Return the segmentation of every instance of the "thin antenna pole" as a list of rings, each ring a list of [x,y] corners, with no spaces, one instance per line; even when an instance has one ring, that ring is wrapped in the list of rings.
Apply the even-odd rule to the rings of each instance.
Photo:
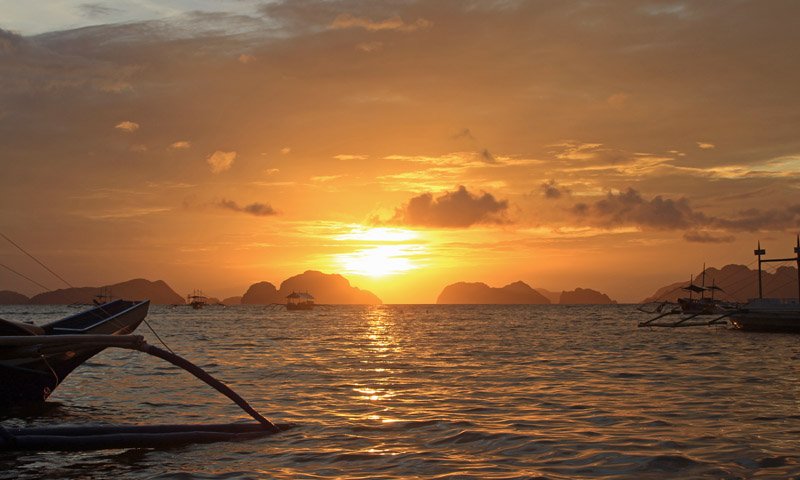
[[[754,253],[758,258],[758,291],[759,299],[763,299],[762,280],[762,256],[766,253],[765,249],[761,249],[760,242],[759,240],[757,248]]]

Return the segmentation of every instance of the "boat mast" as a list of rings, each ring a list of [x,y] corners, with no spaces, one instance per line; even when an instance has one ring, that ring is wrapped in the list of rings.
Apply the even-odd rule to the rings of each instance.
[[[765,255],[766,252],[764,248],[763,250],[760,245],[760,241],[759,240],[757,248],[754,253],[758,258],[758,291],[759,299],[763,299],[762,280],[762,255]]]
[[[701,282],[701,286],[705,289],[705,279],[706,265],[704,261],[703,265],[703,269],[701,274],[702,278]],[[704,290],[702,291],[701,292],[701,299],[705,298],[704,297],[704,292],[706,290]]]
[[[758,256],[758,258],[759,278],[758,276],[759,296],[760,300],[762,297],[762,263],[769,262],[788,262],[793,261],[797,262],[798,272],[798,302],[800,302],[800,236],[798,234],[796,246],[794,249],[796,256],[791,258],[762,259],[761,256],[765,254],[765,250],[761,248],[759,240],[758,249],[753,252]]]

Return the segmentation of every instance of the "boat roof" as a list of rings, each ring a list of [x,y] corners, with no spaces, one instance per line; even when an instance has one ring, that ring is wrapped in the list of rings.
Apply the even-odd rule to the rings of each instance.
[[[290,299],[300,299],[313,300],[314,298],[311,294],[307,293],[308,292],[302,293],[293,292],[285,298]]]
[[[706,288],[692,284],[688,285],[690,286],[683,287],[681,288],[688,291],[697,292],[702,292],[706,290]]]

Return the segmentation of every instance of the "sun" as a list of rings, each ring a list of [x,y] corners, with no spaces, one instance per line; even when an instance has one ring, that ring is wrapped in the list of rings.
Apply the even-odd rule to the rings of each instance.
[[[354,228],[348,233],[337,236],[336,239],[352,244],[354,251],[335,255],[335,262],[347,273],[377,278],[407,272],[420,267],[418,257],[424,253],[425,247],[418,242],[419,234],[415,231],[393,228],[370,228],[358,226]]]

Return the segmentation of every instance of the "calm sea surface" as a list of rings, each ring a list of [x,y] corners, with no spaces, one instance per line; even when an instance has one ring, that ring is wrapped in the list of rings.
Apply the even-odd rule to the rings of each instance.
[[[148,319],[171,348],[225,381],[272,421],[297,423],[292,430],[256,440],[188,446],[166,450],[118,450],[84,453],[0,454],[0,478],[470,478],[800,478],[800,336],[745,333],[718,328],[659,330],[636,329],[636,322],[647,317],[628,306],[424,306],[332,307],[309,312],[289,312],[260,307],[190,309],[153,307]],[[43,412],[31,417],[2,419],[5,426],[99,423],[134,424],[225,422],[248,419],[236,406],[187,373],[139,352],[107,350],[76,371],[58,388]],[[41,322],[76,312],[64,307],[0,307],[0,317]],[[159,344],[144,325],[139,330],[152,344]]]

